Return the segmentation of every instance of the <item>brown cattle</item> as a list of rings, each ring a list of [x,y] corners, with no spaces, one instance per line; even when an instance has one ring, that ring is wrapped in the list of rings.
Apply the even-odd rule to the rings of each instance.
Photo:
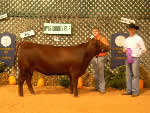
[[[58,46],[46,45],[38,44],[30,42],[23,42],[19,43],[17,47],[16,54],[18,54],[18,58],[19,76],[18,80],[19,90],[19,95],[23,97],[23,85],[25,80],[31,93],[34,94],[34,91],[31,82],[33,73],[35,70],[42,73],[46,75],[68,75],[70,78],[71,83],[70,86],[71,92],[74,93],[74,96],[78,96],[77,86],[78,80],[78,79],[81,75],[85,73],[85,71],[89,64],[92,58],[101,52],[106,52],[110,50],[110,47],[105,45],[99,41],[94,39],[90,39],[87,43],[80,44],[80,45],[64,47],[62,46]]]

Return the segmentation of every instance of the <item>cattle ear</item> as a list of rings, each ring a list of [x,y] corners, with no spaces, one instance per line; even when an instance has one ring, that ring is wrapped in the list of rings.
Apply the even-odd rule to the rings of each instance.
[[[89,38],[88,37],[88,42],[93,39]]]

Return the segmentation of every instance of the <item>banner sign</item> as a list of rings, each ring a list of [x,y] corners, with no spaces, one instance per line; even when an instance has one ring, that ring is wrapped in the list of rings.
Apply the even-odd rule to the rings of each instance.
[[[72,28],[72,24],[65,24],[61,23],[63,24],[59,23],[61,24],[53,23],[44,23],[44,34],[72,34],[72,30],[71,30]]]
[[[127,33],[119,32],[120,33],[113,34],[111,37],[111,68],[113,69],[117,67],[125,64],[125,60],[126,56],[124,52],[123,51],[123,47],[125,40],[126,37],[127,39],[128,35]]]
[[[7,32],[5,33],[0,34],[0,61],[5,63],[6,66],[11,66],[9,67],[13,66],[15,55],[16,44],[15,39],[16,41],[16,36],[11,34]]]
[[[128,24],[134,23],[135,25],[135,21],[133,20],[122,17],[121,18],[120,22]]]
[[[2,14],[4,15],[0,15],[0,19],[2,19],[7,18],[7,14]]]
[[[31,30],[26,32],[20,33],[20,37],[23,38],[35,35],[35,34],[34,30]]]

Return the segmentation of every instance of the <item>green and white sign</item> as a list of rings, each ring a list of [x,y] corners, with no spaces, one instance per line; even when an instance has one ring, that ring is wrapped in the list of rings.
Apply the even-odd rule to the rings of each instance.
[[[71,28],[72,30],[72,24],[58,23],[60,24],[56,23],[44,23],[44,34],[71,34],[72,32]]]

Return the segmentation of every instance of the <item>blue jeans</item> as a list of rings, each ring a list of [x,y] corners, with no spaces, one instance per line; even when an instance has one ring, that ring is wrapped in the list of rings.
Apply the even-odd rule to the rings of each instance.
[[[99,91],[104,92],[105,90],[105,85],[104,70],[104,64],[105,66],[104,62],[105,64],[104,60],[105,62],[105,57],[103,56],[104,57],[99,56],[98,57],[94,57],[92,61],[92,63],[94,71],[94,75],[96,82],[96,89]]]
[[[126,88],[127,93],[132,93],[130,92],[135,93],[137,93],[139,96],[139,58],[137,57],[133,57],[134,63],[132,64],[127,64],[126,62],[126,76],[127,86],[127,90]]]

